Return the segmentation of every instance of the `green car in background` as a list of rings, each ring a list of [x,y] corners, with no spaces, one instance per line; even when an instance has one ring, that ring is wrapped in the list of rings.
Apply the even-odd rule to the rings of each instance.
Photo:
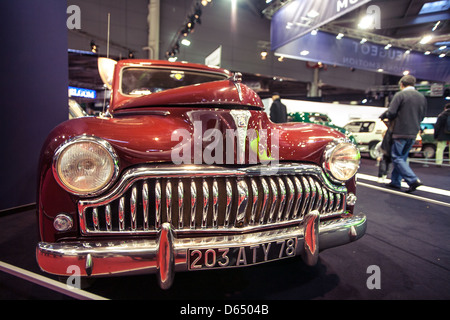
[[[312,112],[298,112],[294,113],[288,113],[288,122],[302,122],[320,124],[334,129],[340,132],[345,134],[356,146],[357,144],[356,140],[352,133],[345,129],[345,128],[334,125],[328,115],[320,113]]]

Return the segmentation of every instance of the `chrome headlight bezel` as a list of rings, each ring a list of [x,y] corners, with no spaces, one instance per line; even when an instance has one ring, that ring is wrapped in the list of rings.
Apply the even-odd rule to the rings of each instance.
[[[66,141],[57,148],[53,157],[52,168],[53,174],[58,184],[66,191],[79,196],[94,196],[100,194],[111,186],[116,180],[119,174],[119,162],[118,157],[113,148],[108,142],[100,138],[93,136],[88,136],[84,135],[75,137]],[[110,161],[111,172],[108,174],[108,178],[104,180],[102,184],[94,188],[86,189],[82,189],[70,184],[62,177],[61,173],[60,162],[66,151],[81,143],[88,143],[97,148],[101,148],[108,157],[107,161]]]
[[[360,158],[361,158],[359,150],[349,139],[339,139],[334,141],[327,145],[324,151],[323,166],[326,173],[332,180],[336,182],[343,183],[349,180],[354,177],[358,170],[360,165]],[[349,159],[344,160],[346,164],[350,164],[349,171],[348,173],[344,173],[335,165],[337,165],[336,161],[340,161],[342,165],[342,159],[336,159],[336,157],[342,157],[344,156],[337,154],[346,148],[349,154],[345,156]]]

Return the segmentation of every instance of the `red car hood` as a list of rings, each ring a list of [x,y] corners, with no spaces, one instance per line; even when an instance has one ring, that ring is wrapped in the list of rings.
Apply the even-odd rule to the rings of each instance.
[[[260,98],[256,93],[245,85],[241,83],[230,80],[217,81],[199,84],[171,89],[135,98],[131,97],[111,106],[109,111],[113,114],[119,110],[123,110],[135,108],[150,107],[177,106],[213,107],[218,106],[224,107],[229,106],[238,106],[255,107],[262,110],[264,107]]]

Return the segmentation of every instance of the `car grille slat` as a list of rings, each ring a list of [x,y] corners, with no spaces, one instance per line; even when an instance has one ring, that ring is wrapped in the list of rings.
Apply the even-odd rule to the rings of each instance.
[[[142,233],[155,234],[164,222],[169,222],[176,232],[227,232],[276,226],[278,224],[301,222],[305,214],[313,210],[318,210],[322,218],[342,214],[345,210],[345,188],[341,186],[335,187],[320,174],[313,172],[295,172],[294,174],[235,176],[163,176],[142,175],[126,183],[119,193],[100,199],[87,200],[79,203],[80,226],[85,226],[82,234],[137,234]]]

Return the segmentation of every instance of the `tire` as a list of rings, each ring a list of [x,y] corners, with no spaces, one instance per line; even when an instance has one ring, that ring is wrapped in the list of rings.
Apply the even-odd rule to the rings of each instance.
[[[369,147],[369,154],[370,158],[376,160],[377,158],[377,156],[376,147],[379,141],[372,141],[374,142],[370,142]]]
[[[422,147],[422,152],[423,156],[427,159],[430,159],[435,158],[436,150],[436,146],[429,144]]]

